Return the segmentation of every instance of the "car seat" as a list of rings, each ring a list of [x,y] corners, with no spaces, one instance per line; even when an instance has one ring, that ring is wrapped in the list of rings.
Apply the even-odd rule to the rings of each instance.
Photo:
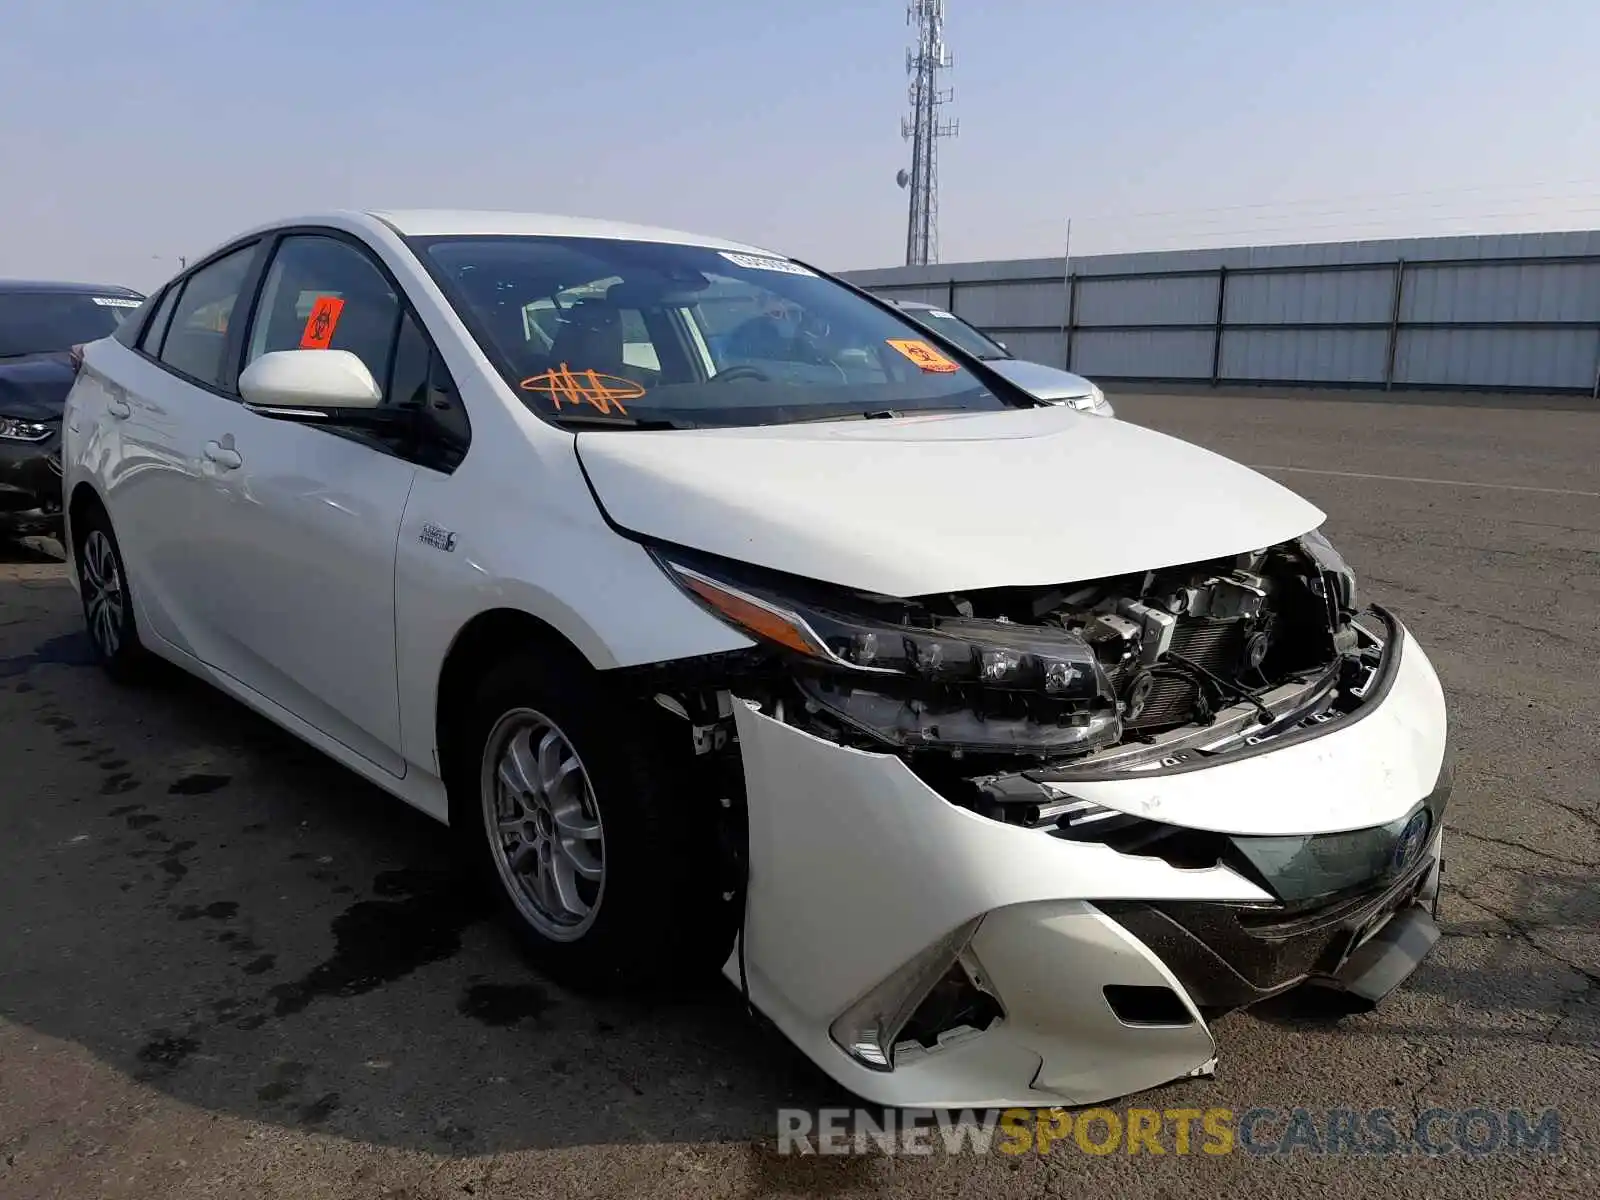
[[[564,312],[550,354],[555,366],[564,365],[574,372],[592,370],[601,374],[631,378],[623,357],[624,343],[620,309],[603,299],[586,299],[575,304]]]

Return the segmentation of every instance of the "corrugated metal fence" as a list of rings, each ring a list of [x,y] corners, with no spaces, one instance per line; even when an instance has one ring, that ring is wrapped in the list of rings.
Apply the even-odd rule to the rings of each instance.
[[[1005,342],[1015,354],[1105,380],[1243,383],[1579,392],[1600,398],[1600,231],[1277,246],[936,265],[841,272],[843,278],[886,296],[939,304]]]

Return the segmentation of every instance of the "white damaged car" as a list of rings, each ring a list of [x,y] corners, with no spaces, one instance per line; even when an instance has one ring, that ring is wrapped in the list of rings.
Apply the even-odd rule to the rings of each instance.
[[[1402,983],[1435,941],[1443,817],[1451,786],[1444,696],[1427,656],[1393,614],[1359,606],[1352,572],[1318,531],[1324,514],[1271,480],[1199,448],[1136,426],[1034,401],[976,359],[932,343],[900,312],[783,255],[714,238],[533,214],[337,213],[253,229],[193,263],[110,337],[87,346],[65,413],[63,462],[69,545],[91,638],[108,671],[129,679],[152,654],[182,665],[449,827],[547,970],[575,983],[647,984],[717,968],[832,1078],[872,1102],[932,1107],[1086,1104],[1212,1069],[1214,1014],[1306,984],[1370,1005]],[[1136,469],[1138,502],[1109,513],[1082,498],[1124,495]]]

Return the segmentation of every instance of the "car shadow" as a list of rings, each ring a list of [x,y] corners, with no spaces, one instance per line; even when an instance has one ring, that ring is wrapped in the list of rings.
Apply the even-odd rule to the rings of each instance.
[[[1451,1006],[1454,1025],[1433,1027],[1393,1019],[1388,1002],[1375,1013],[1354,1009],[1345,997],[1313,987],[1296,989],[1249,1008],[1251,1016],[1290,1032],[1303,1033],[1335,1027],[1356,1037],[1367,1031],[1385,1035],[1466,1037],[1476,1041],[1524,1042],[1591,1049],[1600,1035],[1600,971],[1583,960],[1582,940],[1600,923],[1600,870],[1580,865],[1572,875],[1541,871],[1516,872],[1508,900],[1489,912],[1481,901],[1465,898],[1446,877],[1442,898],[1440,942],[1403,987],[1412,997],[1432,997]],[[1506,1022],[1498,1017],[1509,1009],[1543,1020]]]
[[[746,1009],[737,989],[719,977],[683,981],[664,995],[580,996],[539,975],[484,897],[459,874],[442,826],[370,785],[214,689],[171,667],[134,689],[115,687],[93,668],[64,577],[30,647],[0,640],[0,716],[7,724],[3,757],[22,767],[0,792],[0,823],[24,834],[0,840],[0,911],[26,916],[0,934],[0,1017],[84,1048],[121,1072],[196,1108],[377,1143],[455,1154],[607,1143],[771,1139],[778,1107],[851,1103],[816,1067]],[[16,582],[0,580],[0,609],[18,594]]]

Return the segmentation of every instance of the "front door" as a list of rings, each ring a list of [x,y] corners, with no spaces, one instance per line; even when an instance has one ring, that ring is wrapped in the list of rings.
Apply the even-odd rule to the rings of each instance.
[[[403,775],[396,668],[394,579],[399,528],[418,466],[378,440],[348,431],[294,423],[257,414],[239,403],[207,432],[217,533],[207,596],[228,636],[225,659],[213,664],[395,776]],[[304,342],[354,352],[387,390],[403,306],[397,290],[364,248],[349,239],[331,234],[294,234],[279,240],[264,274],[259,301],[244,340],[244,365],[268,351],[300,348]],[[314,306],[325,297],[338,300],[336,322],[309,338]]]

